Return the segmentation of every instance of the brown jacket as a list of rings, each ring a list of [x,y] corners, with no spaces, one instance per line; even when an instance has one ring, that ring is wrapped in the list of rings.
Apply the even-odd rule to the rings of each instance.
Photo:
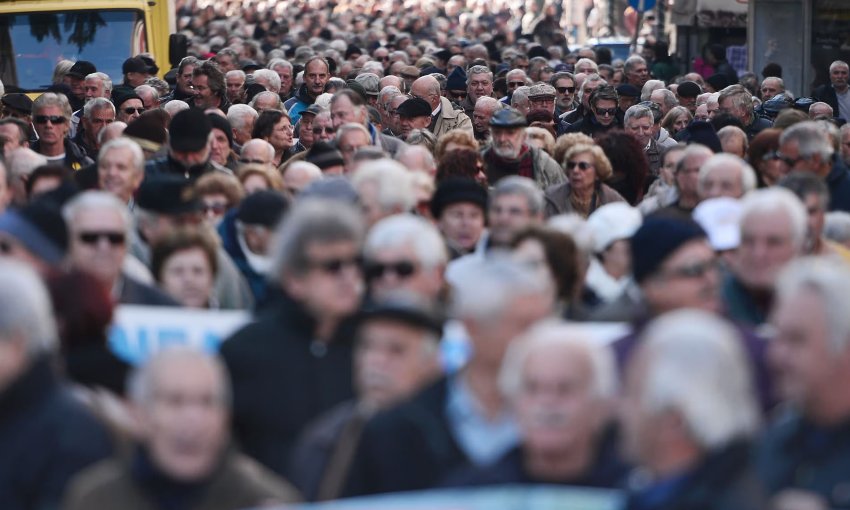
[[[444,97],[440,97],[441,107],[434,126],[433,133],[437,138],[451,130],[456,129],[461,129],[473,134],[473,128],[471,120],[463,110],[455,110],[450,101]]]
[[[545,191],[545,214],[547,218],[556,215],[575,212],[569,198],[570,194],[569,182],[548,187]],[[601,188],[600,198],[594,209],[606,204],[614,202],[625,202],[625,199],[615,190],[602,183]],[[594,212],[591,209],[590,213]]]
[[[222,465],[213,476],[196,505],[186,510],[235,510],[269,504],[281,504],[297,502],[302,499],[296,489],[248,457],[234,451],[228,451]],[[157,510],[155,503],[138,483],[131,474],[129,462],[113,459],[100,462],[82,472],[71,481],[65,496],[64,510]]]

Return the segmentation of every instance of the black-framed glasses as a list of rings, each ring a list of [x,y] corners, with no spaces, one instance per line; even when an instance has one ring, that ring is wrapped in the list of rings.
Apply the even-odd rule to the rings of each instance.
[[[201,207],[202,212],[206,214],[211,212],[217,215],[223,214],[227,209],[227,203],[211,203],[209,204],[203,204]]]
[[[135,107],[129,107],[127,108],[123,108],[122,110],[125,114],[130,115],[137,113],[141,114],[145,112],[145,109],[142,107],[133,108]]]
[[[315,135],[320,135],[324,132],[326,134],[334,134],[335,132],[334,128],[332,127],[313,127],[311,132]]]
[[[368,280],[378,279],[383,277],[387,273],[394,273],[398,278],[403,279],[411,277],[417,271],[417,265],[411,261],[400,261],[393,263],[378,263],[376,262],[368,263],[365,268],[365,275]]]
[[[571,94],[575,92],[576,88],[574,86],[572,87],[556,87],[556,91],[561,94],[569,93]]]
[[[78,235],[79,240],[84,243],[90,245],[97,245],[101,239],[107,240],[110,245],[115,246],[122,245],[125,243],[126,235],[124,232],[110,231],[90,231],[86,232],[80,232]]]
[[[578,162],[574,161],[568,161],[566,165],[567,169],[573,170],[576,166],[581,170],[586,170],[593,167],[592,163],[581,161]]]
[[[340,274],[345,268],[355,267],[353,268],[360,268],[363,264],[362,257],[358,256],[352,256],[354,257],[342,258],[332,258],[323,260],[311,261],[309,264],[312,268],[320,270],[328,274],[336,275]]]
[[[40,115],[36,115],[33,119],[36,124],[46,124],[49,122],[55,125],[63,124],[67,122],[67,119],[63,116],[54,116]]]
[[[792,158],[788,156],[783,154],[779,151],[774,151],[772,159],[777,159],[782,161],[788,166],[793,168],[799,161],[808,160],[809,158],[801,156],[796,158]]]
[[[598,108],[595,110],[597,115],[600,116],[614,116],[616,113],[617,109],[618,108],[615,107],[611,108]]]
[[[466,91],[457,91],[459,92],[452,91],[448,91],[449,95],[456,99],[464,99],[468,96]]]

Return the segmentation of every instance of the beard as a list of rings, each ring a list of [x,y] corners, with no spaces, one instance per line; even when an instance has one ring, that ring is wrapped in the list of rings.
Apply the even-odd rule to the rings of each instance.
[[[520,147],[515,147],[509,143],[495,144],[495,142],[492,146],[494,153],[498,156],[505,159],[518,159],[520,151]]]

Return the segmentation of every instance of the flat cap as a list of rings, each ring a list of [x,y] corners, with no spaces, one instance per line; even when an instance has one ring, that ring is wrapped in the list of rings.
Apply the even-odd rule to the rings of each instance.
[[[33,101],[26,95],[22,93],[10,93],[2,96],[2,103],[7,107],[17,111],[29,114],[32,112]]]
[[[401,67],[399,71],[400,75],[405,78],[412,78],[414,79],[420,77],[420,72],[419,68],[411,65]]]
[[[527,119],[523,114],[514,108],[510,107],[501,109],[493,114],[490,121],[490,126],[498,128],[508,128],[527,127]]]
[[[433,110],[428,102],[421,98],[417,97],[414,97],[406,100],[398,106],[397,111],[400,117],[410,118],[419,117],[431,116],[432,110]]]
[[[676,91],[677,95],[680,97],[694,98],[701,94],[702,90],[700,86],[696,83],[692,81],[685,81],[680,83]]]
[[[640,90],[632,84],[620,84],[616,89],[618,96],[623,97],[630,97],[635,98],[640,97]]]
[[[528,95],[529,99],[544,99],[548,98],[553,99],[556,97],[556,93],[555,89],[551,85],[544,83],[538,83],[531,86],[530,90]]]
[[[378,96],[380,89],[380,79],[375,73],[365,73],[358,75],[354,80],[361,85],[368,96]]]
[[[97,72],[97,70],[94,64],[88,61],[81,60],[76,62],[75,62],[67,73],[67,75],[81,79],[88,75],[92,73]]]

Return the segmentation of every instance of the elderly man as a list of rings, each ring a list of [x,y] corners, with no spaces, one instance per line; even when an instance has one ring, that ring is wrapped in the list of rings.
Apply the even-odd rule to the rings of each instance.
[[[739,199],[756,188],[757,181],[755,173],[751,166],[737,156],[726,154],[718,154],[711,157],[700,167],[698,181],[698,190],[700,201],[720,197]]]
[[[625,465],[619,458],[613,425],[612,406],[616,391],[616,373],[609,348],[590,341],[579,331],[560,323],[554,322],[538,325],[514,342],[505,355],[500,374],[501,389],[516,411],[522,443],[489,467],[466,469],[449,477],[448,485],[469,486],[514,484],[558,484],[577,486],[616,488],[627,474]]]
[[[151,86],[146,84],[135,87],[134,91],[136,94],[142,101],[145,111],[151,110],[155,108],[159,107],[159,94],[157,90]]]
[[[839,244],[832,241],[824,236],[825,218],[829,201],[829,191],[824,182],[815,175],[805,172],[792,172],[781,179],[777,184],[793,192],[800,200],[806,208],[808,221],[807,236],[804,253],[812,255],[829,255],[842,257],[850,263],[850,253]]]
[[[485,147],[491,142],[490,122],[495,112],[504,108],[503,104],[494,98],[490,97],[482,97],[476,103],[472,118],[473,133],[480,146]]]
[[[3,363],[0,373],[0,397],[3,403],[2,428],[0,432],[0,447],[3,453],[0,457],[0,498],[5,508],[59,508],[63,493],[70,478],[87,466],[108,456],[111,452],[110,439],[106,429],[61,382],[54,365],[59,350],[57,325],[53,313],[49,295],[40,277],[29,267],[7,259],[0,261],[0,308],[3,312],[0,321],[0,347]]]
[[[510,103],[510,107],[514,108],[524,115],[527,115],[531,109],[531,105],[529,95],[531,88],[526,86],[523,86],[516,89],[511,96]]]
[[[181,492],[166,487],[193,487],[189,492],[193,507],[200,508],[211,506],[225,510],[233,510],[272,503],[292,503],[301,499],[295,489],[244,455],[229,447],[229,417],[231,409],[231,392],[226,369],[220,361],[198,350],[182,347],[174,347],[157,353],[135,372],[130,382],[131,398],[143,431],[137,448],[127,460],[110,459],[93,466],[78,475],[71,484],[65,504],[67,510],[134,506],[146,507],[155,502],[164,506]],[[148,473],[156,473],[157,483],[150,483]]]
[[[656,104],[660,109],[662,118],[667,115],[667,114],[673,107],[678,106],[678,101],[673,93],[666,89],[658,89],[651,92],[649,99],[649,101]]]
[[[682,310],[661,317],[648,326],[644,339],[627,369],[621,413],[627,454],[646,475],[646,483],[631,490],[626,509],[657,508],[757,509],[766,507],[750,463],[750,443],[758,432],[759,412],[745,353],[740,347],[737,331],[727,323],[704,311]],[[706,409],[711,409],[709,419],[702,413]]]
[[[230,104],[227,98],[227,91],[224,73],[215,62],[208,60],[198,65],[193,71],[192,85],[195,92],[194,97],[187,100],[191,106],[204,110],[212,108],[217,108],[226,114]]]
[[[233,47],[220,49],[213,58],[212,61],[217,64],[223,73],[226,73],[239,67],[239,54]]]
[[[300,118],[301,112],[314,103],[316,98],[324,92],[325,86],[331,76],[329,62],[320,56],[315,56],[308,59],[305,63],[303,74],[303,83],[291,98],[286,101],[283,106],[288,113],[292,122],[297,123]]]
[[[149,175],[156,174],[166,174],[182,176],[186,179],[193,180],[208,172],[219,171],[230,174],[230,171],[211,161],[212,122],[199,108],[191,108],[180,112],[172,119],[169,132],[168,153],[165,157],[149,161],[146,166],[145,172]]]
[[[113,93],[112,100],[116,109],[116,120],[129,124],[140,116],[145,110],[142,100],[134,91],[119,88]]]
[[[254,78],[254,82],[264,87],[268,91],[278,95],[281,87],[280,78],[276,72],[269,69],[257,69],[252,75]]]
[[[359,212],[343,203],[313,198],[298,201],[277,231],[269,280],[279,290],[267,304],[267,312],[223,342],[221,351],[233,379],[235,431],[246,452],[278,473],[285,472],[292,446],[298,435],[309,422],[334,406],[353,397],[352,378],[352,339],[341,326],[346,318],[358,309],[363,285],[359,259],[364,230]]]
[[[136,142],[125,138],[117,138],[106,143],[98,156],[97,169],[99,188],[116,196],[125,204],[131,205],[135,194],[144,178],[144,155],[142,150]]]
[[[341,404],[322,416],[306,432],[296,446],[292,461],[295,482],[309,500],[321,501],[338,498],[350,473],[354,452],[351,447],[359,440],[363,424],[378,412],[385,410],[413,396],[439,377],[439,340],[442,330],[441,319],[426,306],[419,303],[413,295],[397,292],[361,310],[355,331],[354,373],[357,398]]]
[[[468,117],[473,116],[475,105],[479,98],[493,95],[493,74],[487,66],[479,65],[471,66],[467,71],[467,97],[462,101],[460,105]]]
[[[639,89],[643,89],[644,84],[649,80],[650,76],[646,60],[642,57],[634,55],[626,59],[624,66],[625,82],[633,85]]]
[[[69,131],[72,112],[71,106],[67,99],[64,95],[47,92],[38,97],[33,103],[33,124],[39,140],[31,144],[32,150],[46,157],[49,163],[58,163],[74,171],[94,163],[79,146],[67,138]]]
[[[336,93],[331,100],[330,111],[334,129],[338,129],[342,125],[348,123],[356,123],[361,125],[368,131],[370,138],[370,144],[379,147],[387,153],[394,157],[400,148],[405,145],[402,141],[379,132],[370,122],[364,99],[351,89],[345,89]]]
[[[833,119],[834,115],[833,108],[826,103],[822,102],[816,102],[811,105],[808,112],[809,118],[813,120],[821,118],[829,120]]]
[[[399,137],[405,141],[413,130],[428,130],[432,123],[431,108],[429,103],[424,99],[417,97],[413,97],[403,102],[396,110],[398,115]]]
[[[749,144],[746,134],[743,130],[736,126],[729,125],[724,127],[717,131],[717,135],[720,140],[723,153],[730,154],[746,160],[748,154]]]
[[[847,85],[850,78],[850,66],[844,61],[836,60],[829,66],[829,73],[830,83],[822,85],[814,91],[813,96],[817,101],[821,101],[826,103],[832,107],[835,117],[850,122],[850,86]]]
[[[241,104],[233,104],[229,109],[227,115],[227,119],[232,129],[233,141],[233,148],[237,153],[241,153],[243,146],[250,140],[254,124],[258,117],[258,112],[249,106]]]
[[[492,464],[516,446],[519,432],[514,417],[498,387],[498,375],[505,352],[512,340],[536,322],[549,315],[552,309],[552,291],[548,283],[524,265],[503,260],[480,260],[467,270],[454,287],[454,314],[465,326],[473,347],[473,354],[463,371],[436,383],[399,406],[379,414],[366,426],[351,470],[346,494],[352,495],[423,489],[436,486],[452,470],[469,465],[485,466]]]
[[[175,77],[176,84],[172,93],[163,97],[163,102],[166,103],[171,100],[176,100],[187,101],[194,97],[195,93],[192,83],[194,69],[201,63],[196,57],[188,56],[181,60],[177,68],[177,73]]]
[[[625,114],[623,124],[626,132],[636,139],[646,154],[650,165],[650,169],[653,175],[657,175],[661,165],[660,153],[657,142],[653,136],[654,118],[652,110],[648,107],[641,104],[630,107]]]
[[[767,101],[778,95],[785,93],[785,87],[782,78],[776,77],[768,77],[763,80],[760,89],[762,102]]]
[[[359,196],[359,203],[363,211],[363,217],[370,228],[384,218],[412,211],[416,203],[416,198],[413,180],[409,170],[393,160],[387,159],[380,159],[362,163],[353,174],[351,181]]]
[[[82,129],[78,129],[77,134],[72,140],[91,158],[97,158],[99,149],[98,136],[101,130],[109,124],[115,121],[116,115],[116,111],[112,102],[108,99],[100,97],[91,99],[87,102],[83,108]]]
[[[280,88],[279,93],[281,98],[284,100],[288,99],[293,94],[294,76],[294,69],[292,63],[283,59],[274,59],[269,62],[268,67],[270,69],[277,73],[280,80]]]
[[[354,171],[356,163],[354,156],[360,148],[367,147],[371,147],[369,132],[362,124],[353,122],[340,125],[336,132],[336,147],[343,156],[344,166],[344,172],[348,174]]]
[[[247,78],[245,73],[240,70],[227,71],[225,78],[226,90],[227,98],[232,105],[245,103],[246,97],[246,88],[245,86]]]
[[[69,231],[69,258],[71,266],[77,269],[89,272],[97,278],[115,302],[125,304],[177,306],[176,302],[155,288],[134,279],[123,272],[132,220],[126,203],[110,193],[102,191],[87,191],[77,196],[64,206],[62,213]]]
[[[805,208],[798,198],[788,190],[777,188],[752,191],[743,199],[740,221],[741,240],[737,255],[730,274],[723,283],[722,294],[729,316],[740,323],[755,326],[765,323],[772,299],[777,276],[784,266],[804,252],[807,233],[807,217]]]
[[[521,113],[512,108],[506,108],[495,113],[490,122],[492,141],[491,145],[482,152],[485,166],[485,172],[490,183],[495,184],[499,179],[512,175],[518,175],[531,178],[543,189],[567,180],[559,164],[543,151],[534,147],[528,146],[525,142],[525,133],[526,119]]]
[[[278,110],[282,111],[285,110],[281,102],[279,95],[270,91],[262,91],[254,96],[248,104],[259,113],[266,110]]]
[[[847,325],[843,294],[850,283],[850,272],[844,262],[819,257],[803,259],[793,263],[781,274],[777,283],[777,297],[771,321],[776,331],[768,352],[780,395],[790,405],[780,420],[775,421],[763,436],[757,457],[760,479],[779,504],[785,498],[796,500],[802,508],[839,508],[848,507],[850,496],[843,489],[850,481],[850,447],[842,439],[847,434],[850,417],[850,393],[838,390],[850,383],[850,330]]]
[[[830,199],[829,210],[850,211],[850,176],[847,168],[835,152],[835,148],[827,134],[816,122],[800,122],[784,130],[780,138],[780,154],[782,159],[791,170],[811,172],[826,182],[830,192]]]
[[[740,120],[749,139],[754,138],[759,132],[772,126],[769,120],[759,116],[754,111],[754,107],[751,93],[741,85],[731,85],[720,91],[718,98],[718,112],[723,113],[730,114]]]
[[[265,166],[269,169],[273,169],[274,165],[273,161],[275,151],[273,146],[264,140],[258,139],[251,139],[243,146],[239,161],[240,164],[257,164]]]
[[[472,133],[472,123],[469,117],[461,110],[455,110],[450,101],[446,98],[441,96],[440,83],[431,75],[419,78],[413,82],[411,89],[411,95],[425,100],[429,105],[431,109],[430,121],[427,127],[438,138],[452,129],[460,129]]]
[[[36,168],[47,164],[47,159],[42,155],[26,147],[20,147],[5,154],[5,163],[8,174],[8,184],[12,194],[12,203],[18,206],[26,204],[28,200],[25,184],[29,177]]]
[[[85,75],[82,85],[85,103],[95,98],[103,98],[110,99],[112,90],[112,82],[108,75],[104,73],[92,70],[89,74]],[[70,135],[73,139],[78,133],[79,125],[83,117],[83,107],[74,112],[71,119],[71,128]]]
[[[574,103],[576,88],[575,79],[571,73],[565,72],[558,72],[553,75],[550,80],[550,84],[556,89],[556,104],[555,115],[559,117],[564,114],[575,109],[576,105]]]

